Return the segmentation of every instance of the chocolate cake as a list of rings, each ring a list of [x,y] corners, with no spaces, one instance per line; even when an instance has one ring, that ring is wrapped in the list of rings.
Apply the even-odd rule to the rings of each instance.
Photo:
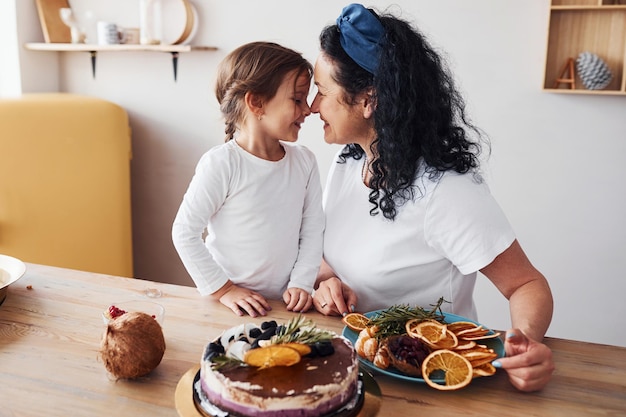
[[[241,325],[230,329],[206,346],[202,357],[200,375],[196,388],[200,397],[230,416],[288,417],[315,417],[327,415],[355,415],[362,403],[357,356],[349,340],[330,332],[320,332],[310,327],[311,322],[300,319],[295,335],[287,341],[306,344],[296,339],[304,333],[315,336],[325,333],[323,339],[310,344],[310,353],[303,354],[299,362],[288,366],[276,366],[260,367],[247,365],[244,360],[248,351],[273,344],[281,345],[280,336],[289,325],[279,326],[272,322],[265,322],[259,327],[253,324]]]

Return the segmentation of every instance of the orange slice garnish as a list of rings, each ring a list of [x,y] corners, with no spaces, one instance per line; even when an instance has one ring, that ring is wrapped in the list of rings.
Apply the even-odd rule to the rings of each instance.
[[[261,369],[278,366],[290,366],[300,362],[301,356],[298,351],[285,345],[277,344],[258,348],[247,351],[244,357],[244,362],[251,366],[257,367]]]

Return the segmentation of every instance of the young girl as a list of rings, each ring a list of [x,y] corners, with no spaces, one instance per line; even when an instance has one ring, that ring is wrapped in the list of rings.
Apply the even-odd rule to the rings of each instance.
[[[321,261],[324,220],[321,202],[321,187],[316,159],[309,149],[295,144],[301,125],[310,112],[307,100],[312,74],[312,65],[297,52],[273,43],[255,42],[241,46],[229,54],[219,66],[216,87],[216,96],[225,121],[226,143],[213,148],[202,156],[174,221],[172,233],[174,244],[183,263],[202,295],[210,295],[239,315],[248,314],[253,317],[266,314],[270,307],[266,299],[283,298],[288,310],[305,312],[313,305],[311,293]],[[204,242],[203,235],[205,227],[207,234]]]

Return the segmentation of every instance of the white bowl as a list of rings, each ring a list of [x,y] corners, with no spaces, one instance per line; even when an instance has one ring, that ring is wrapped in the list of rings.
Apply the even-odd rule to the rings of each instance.
[[[0,254],[0,306],[6,298],[7,288],[9,285],[15,282],[24,275],[26,268],[25,264],[21,261],[13,257]]]
[[[102,317],[105,324],[108,324],[110,320],[113,320],[109,313],[109,307],[114,306],[126,312],[142,312],[150,315],[154,317],[161,326],[163,324],[165,308],[160,304],[151,301],[137,300],[128,301],[113,303],[106,307],[102,314]]]

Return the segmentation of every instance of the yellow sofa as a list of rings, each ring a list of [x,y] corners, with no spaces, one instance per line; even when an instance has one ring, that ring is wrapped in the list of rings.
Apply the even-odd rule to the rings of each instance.
[[[23,261],[129,277],[133,277],[130,177],[131,135],[126,111],[118,105],[101,99],[64,93],[28,94],[12,99],[0,99],[0,253],[16,257]]]

